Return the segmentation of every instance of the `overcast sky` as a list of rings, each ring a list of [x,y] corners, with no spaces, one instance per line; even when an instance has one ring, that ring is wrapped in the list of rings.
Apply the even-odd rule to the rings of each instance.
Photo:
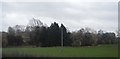
[[[0,5],[0,8],[3,7],[0,10],[0,14],[2,13],[2,15],[0,15],[2,25],[0,25],[0,31],[7,31],[8,26],[14,26],[18,24],[19,25],[27,25],[29,20],[31,20],[33,17],[37,19],[40,19],[41,21],[49,26],[50,26],[51,23],[56,22],[60,24],[63,23],[70,31],[74,31],[79,29],[82,28],[88,27],[93,29],[96,30],[103,29],[105,31],[110,31],[115,32],[118,28],[118,3],[116,2],[112,2],[112,0],[109,2],[110,1],[102,2],[88,2],[90,1],[85,2],[69,0],[70,1],[54,2],[24,2],[26,1],[18,2],[2,2],[2,5]]]

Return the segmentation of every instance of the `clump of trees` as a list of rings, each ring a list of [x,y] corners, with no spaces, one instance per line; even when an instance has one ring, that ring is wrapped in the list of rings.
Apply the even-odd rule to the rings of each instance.
[[[92,30],[88,30],[81,28],[83,29],[78,30],[80,31],[74,32],[73,32],[71,37],[72,37],[73,42],[72,45],[75,46],[94,46],[100,44],[116,44],[118,39],[117,38],[115,34],[116,33],[109,32],[105,32],[104,34],[102,30],[97,31],[99,32],[90,31]]]
[[[10,28],[9,26],[8,31],[7,37],[8,45],[13,46],[21,46],[23,42],[23,39],[21,35],[20,34],[20,30],[16,29],[18,30],[16,32],[11,26]]]
[[[60,25],[62,26],[57,25],[59,24],[55,22],[51,24],[51,26],[49,27],[45,25],[39,20],[32,18],[34,19],[30,21],[28,26],[25,26],[17,25],[13,27],[9,27],[8,30],[8,32],[6,34],[7,38],[2,40],[3,41],[2,45],[4,46],[2,47],[17,46],[21,46],[28,45],[26,46],[32,45],[38,47],[52,47],[61,46],[61,35],[63,39],[63,46],[72,46],[76,47],[83,46],[94,46],[100,44],[113,44],[117,43],[117,39],[118,40],[115,34],[116,33],[108,32],[104,32],[101,30],[100,29],[97,33],[96,31],[89,28],[82,28],[78,31],[74,32],[69,32],[63,24]]]
[[[69,39],[70,33],[68,32],[67,31],[64,25],[62,23],[60,28],[58,24],[59,23],[54,22],[55,23],[52,23],[50,27],[42,26],[35,26],[33,30],[31,31],[30,40],[31,41],[29,41],[31,45],[36,45],[38,48],[39,46],[46,47],[59,46],[61,46],[61,27],[63,32],[63,39],[64,39],[63,43],[64,41],[63,45],[66,46],[70,46],[71,42],[70,37]]]

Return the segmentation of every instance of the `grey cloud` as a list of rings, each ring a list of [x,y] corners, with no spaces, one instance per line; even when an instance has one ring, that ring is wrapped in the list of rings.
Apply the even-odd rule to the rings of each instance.
[[[59,23],[63,23],[69,28],[71,29],[69,30],[73,30],[78,29],[82,27],[89,27],[93,26],[93,28],[97,29],[99,28],[112,31],[115,31],[117,27],[117,3],[111,2],[98,2],[100,3],[94,2],[95,3],[91,2],[77,4],[73,4],[65,2],[19,2],[15,3],[11,2],[10,3],[8,2],[4,2],[3,5],[3,15],[5,16],[7,14],[12,14],[10,13],[19,14],[17,15],[22,14],[26,16],[26,17],[21,18],[25,20],[27,20],[31,17],[32,19],[31,15],[33,15],[39,17],[44,16],[50,18],[54,18],[52,19],[48,19],[52,22],[53,21],[58,21]],[[4,18],[6,20],[4,21],[6,26],[9,24],[11,24],[8,19]],[[48,20],[44,20],[41,19],[43,22],[48,23],[50,22]],[[107,27],[104,27],[105,25]],[[18,20],[20,20],[19,18]],[[103,24],[104,26],[102,26]],[[109,30],[108,28],[109,26]],[[85,21],[87,22],[84,22]]]

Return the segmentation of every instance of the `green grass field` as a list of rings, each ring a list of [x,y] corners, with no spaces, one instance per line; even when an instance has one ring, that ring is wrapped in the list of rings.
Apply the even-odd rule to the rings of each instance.
[[[116,45],[102,45],[100,46],[85,47],[63,47],[65,48],[57,47],[46,47],[32,48],[5,48],[1,49],[3,50],[3,56],[9,57],[13,56],[12,57],[20,56],[18,57],[118,57],[118,46]]]

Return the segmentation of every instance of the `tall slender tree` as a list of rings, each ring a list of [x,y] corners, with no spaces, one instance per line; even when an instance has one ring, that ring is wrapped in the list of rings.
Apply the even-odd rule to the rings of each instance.
[[[60,29],[61,27],[61,32],[63,32],[63,45],[66,46],[70,46],[71,44],[70,33],[69,31],[68,33],[66,28],[62,23],[61,25]]]
[[[48,29],[48,37],[47,38],[49,47],[50,46],[60,46],[61,45],[61,41],[60,38],[61,40],[60,36],[61,38],[60,33],[60,29],[58,23],[54,22],[55,23],[52,23],[50,27]]]

